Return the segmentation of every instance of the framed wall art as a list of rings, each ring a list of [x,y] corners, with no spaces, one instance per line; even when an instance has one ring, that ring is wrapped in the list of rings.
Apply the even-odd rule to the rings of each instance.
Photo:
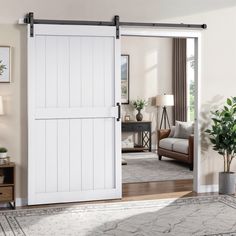
[[[130,61],[129,55],[122,54],[121,57],[121,103],[124,104],[129,104],[129,59]]]
[[[10,53],[11,49],[10,46],[0,46],[0,83],[9,83],[10,81]]]

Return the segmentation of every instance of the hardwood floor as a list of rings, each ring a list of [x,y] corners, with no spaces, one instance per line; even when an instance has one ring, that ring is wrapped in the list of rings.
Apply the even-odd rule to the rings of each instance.
[[[122,188],[123,190],[123,195],[122,199],[123,201],[132,200],[140,200],[155,199],[166,198],[190,196],[196,196],[196,193],[193,192],[193,182],[192,178],[187,180],[183,180],[163,181],[150,182],[142,183],[135,183],[123,184]]]
[[[94,201],[84,202],[76,203],[78,202],[72,203],[53,204],[41,205],[31,206],[17,207],[17,209],[50,207],[56,207],[63,206],[72,207],[75,205],[92,204],[103,203],[118,202],[127,201],[148,200],[157,199],[174,198],[189,197],[199,195],[192,191],[193,187],[193,179],[185,180],[163,181],[149,182],[141,183],[127,183],[122,185],[122,190],[123,194],[122,199],[110,200]]]

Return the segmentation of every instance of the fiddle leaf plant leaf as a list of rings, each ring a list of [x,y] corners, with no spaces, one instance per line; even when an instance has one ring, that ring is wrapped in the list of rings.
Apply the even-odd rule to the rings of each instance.
[[[232,102],[230,98],[227,98],[227,103],[230,107],[232,104]]]

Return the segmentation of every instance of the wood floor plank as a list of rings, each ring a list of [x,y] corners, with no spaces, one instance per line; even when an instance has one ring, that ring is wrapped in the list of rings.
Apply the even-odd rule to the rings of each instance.
[[[24,208],[28,209],[29,208],[56,207],[63,206],[72,207],[76,205],[90,204],[103,203],[120,202],[125,201],[150,200],[156,199],[177,198],[197,196],[198,194],[192,191],[193,187],[193,179],[183,180],[163,181],[159,181],[139,183],[127,183],[122,185],[122,189],[123,193],[122,199],[108,200],[101,201],[79,202],[72,203],[54,204],[42,205],[32,206],[16,207],[19,209]]]

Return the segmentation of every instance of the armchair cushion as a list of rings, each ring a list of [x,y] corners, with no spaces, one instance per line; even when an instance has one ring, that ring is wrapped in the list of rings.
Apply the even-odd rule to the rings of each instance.
[[[172,151],[173,149],[173,144],[178,140],[180,139],[174,138],[163,138],[165,139],[161,139],[159,142],[159,147],[170,150]]]
[[[187,139],[181,139],[179,140],[175,142],[174,141],[173,147],[173,151],[174,151],[187,154],[189,153],[189,140]]]

